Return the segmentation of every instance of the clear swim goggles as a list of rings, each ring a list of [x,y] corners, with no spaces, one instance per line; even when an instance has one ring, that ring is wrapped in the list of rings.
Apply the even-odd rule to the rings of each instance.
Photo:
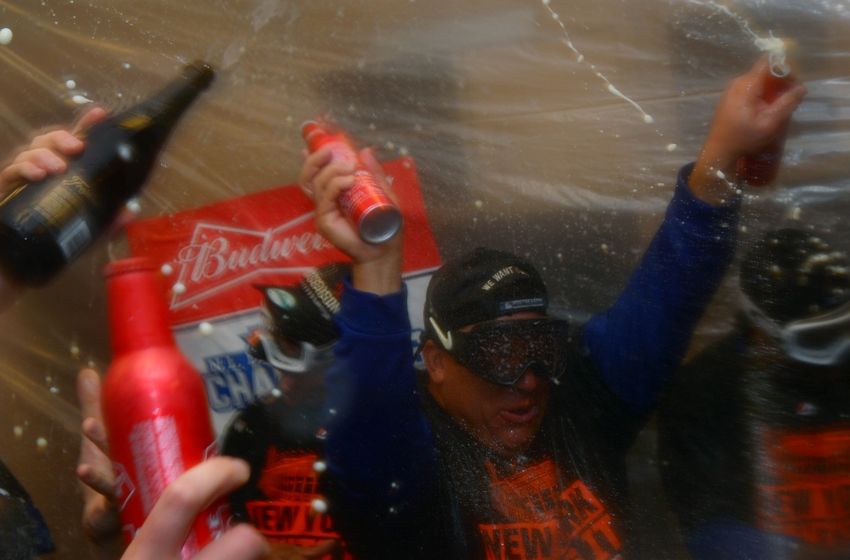
[[[807,318],[792,321],[782,324],[770,318],[748,298],[742,294],[742,300],[745,312],[755,324],[779,341],[783,349],[790,357],[805,363],[828,366],[838,364],[850,359],[850,302],[827,312]]]

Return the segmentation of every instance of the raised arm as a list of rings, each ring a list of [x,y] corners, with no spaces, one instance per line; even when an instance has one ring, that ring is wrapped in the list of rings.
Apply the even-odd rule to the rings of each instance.
[[[340,212],[336,200],[341,192],[352,186],[354,169],[349,162],[334,161],[326,147],[307,157],[300,179],[302,187],[316,201],[317,229],[332,243],[352,258],[352,277],[342,296],[342,308],[335,319],[341,335],[335,347],[336,361],[326,378],[328,415],[326,451],[334,517],[344,532],[346,522],[373,524],[373,530],[388,526],[388,519],[404,519],[404,510],[415,507],[435,473],[432,436],[420,407],[410,349],[410,326],[407,314],[406,291],[401,282],[401,234],[383,244],[370,244],[361,240],[351,223]],[[389,193],[389,188],[379,165],[368,151],[363,151],[360,158]],[[398,515],[386,517],[391,510]]]
[[[770,104],[761,98],[768,67],[766,60],[760,60],[750,71],[732,82],[719,102],[708,136],[696,164],[683,168],[678,178],[675,192],[662,224],[621,296],[610,309],[593,317],[584,328],[584,342],[608,386],[637,412],[646,412],[653,406],[659,392],[683,357],[695,325],[720,282],[733,256],[737,225],[738,187],[736,164],[741,157],[757,153],[777,139],[805,94],[804,86],[794,85]]]

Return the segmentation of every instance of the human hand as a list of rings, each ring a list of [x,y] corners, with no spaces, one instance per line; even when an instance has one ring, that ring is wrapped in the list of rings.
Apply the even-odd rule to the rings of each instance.
[[[248,465],[244,461],[228,457],[214,457],[199,464],[184,473],[167,487],[123,555],[121,560],[178,560],[182,558],[181,550],[188,533],[197,515],[217,499],[237,488],[247,481],[250,473]],[[218,539],[208,544],[195,556],[195,560],[253,560],[267,557],[270,550],[264,538],[253,528],[246,524],[240,524],[228,530]]]
[[[58,129],[36,136],[27,147],[23,148],[0,173],[0,194],[22,183],[41,181],[48,176],[63,173],[67,168],[69,159],[81,153],[85,148],[84,134],[93,125],[103,120],[107,114],[104,108],[94,107],[82,115],[71,130]]]
[[[353,162],[332,158],[332,145],[326,145],[306,157],[299,180],[302,190],[313,199],[316,205],[316,223],[318,231],[334,245],[353,259],[352,273],[354,286],[361,290],[373,292],[381,295],[398,291],[401,286],[401,233],[396,234],[392,239],[380,244],[372,244],[362,240],[355,226],[342,212],[337,201],[341,194],[353,186],[355,179],[354,174],[356,167]],[[360,160],[391,199],[395,202],[394,196],[381,167],[369,149],[359,151]]]
[[[97,372],[86,367],[79,372],[77,380],[77,393],[83,419],[82,426],[83,435],[76,473],[83,486],[84,504],[82,522],[84,531],[89,538],[99,549],[110,548],[111,541],[117,541],[121,538],[119,517],[115,504],[115,487],[111,461],[108,457],[107,440],[102,418],[101,405],[101,381]],[[109,551],[99,550],[107,556]]]
[[[765,100],[765,92],[768,82],[771,78],[768,57],[761,57],[747,73],[733,80],[723,95],[717,107],[704,150],[715,156],[718,169],[729,170],[739,158],[758,153],[780,137],[788,123],[792,114],[801,102],[807,92],[805,87],[801,84],[794,82],[792,76],[784,79],[789,82],[789,88],[772,100]]]
[[[736,179],[736,169],[738,160],[743,157],[756,154],[782,138],[791,116],[806,95],[806,88],[789,77],[789,88],[772,100],[765,100],[766,83],[771,79],[768,58],[762,56],[747,73],[733,80],[726,90],[717,106],[710,130],[692,175],[690,183],[695,195],[711,203],[716,203],[728,195],[728,184]]]

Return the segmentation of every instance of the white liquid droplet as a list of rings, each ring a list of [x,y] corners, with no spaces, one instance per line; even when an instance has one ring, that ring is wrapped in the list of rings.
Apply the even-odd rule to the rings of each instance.
[[[13,38],[13,33],[11,29],[7,28],[2,28],[0,31],[0,45],[6,45],[10,44]]]
[[[123,64],[122,62],[122,66],[124,69],[128,69],[132,66],[127,62],[124,62]]]
[[[323,461],[316,461],[313,465],[313,470],[320,473],[326,471],[327,467],[326,463]]]
[[[212,324],[206,321],[199,323],[199,330],[201,334],[207,336],[213,334],[214,328]]]
[[[65,82],[66,89],[72,90],[76,88],[76,83],[74,80],[70,79]]]
[[[474,204],[475,204],[475,207],[479,209],[483,207],[483,201],[481,200],[476,200]]]
[[[21,438],[23,434],[23,428],[24,427],[17,425],[13,427],[13,433],[16,438]]]
[[[126,162],[132,161],[133,157],[134,151],[132,146],[124,142],[118,144],[116,148],[119,158]]]
[[[75,358],[78,358],[80,354],[80,349],[78,345],[76,344],[72,344],[69,349],[70,355]]]
[[[167,276],[171,275],[174,271],[172,266],[171,265],[166,263],[167,264],[163,264],[160,270],[163,275]]]
[[[673,143],[671,143],[667,145],[666,148],[668,152],[672,152],[676,150],[678,148],[677,144]]]
[[[643,121],[647,124],[652,124],[655,122],[653,117],[652,116],[648,114],[644,114],[643,117]]]
[[[93,102],[92,100],[82,95],[75,95],[72,97],[72,101],[77,104],[80,105],[91,103]]]
[[[726,180],[726,176],[724,172],[720,170],[717,170],[716,173],[716,177],[722,180]]]
[[[178,282],[173,285],[172,289],[175,294],[180,295],[186,292],[186,287],[182,282]]]
[[[271,390],[271,395],[275,398],[280,398],[283,394],[281,390],[276,387]]]
[[[60,390],[57,386],[53,386],[48,390],[53,394],[57,394],[61,391]]]
[[[133,198],[127,201],[126,205],[125,205],[128,211],[134,214],[140,214],[142,209],[141,205],[138,199]]]
[[[39,437],[36,441],[36,446],[40,449],[42,450],[46,448],[48,444],[47,439],[43,437]]]
[[[326,513],[328,509],[328,504],[323,500],[319,498],[315,498],[311,503],[311,507],[315,512],[320,513]]]

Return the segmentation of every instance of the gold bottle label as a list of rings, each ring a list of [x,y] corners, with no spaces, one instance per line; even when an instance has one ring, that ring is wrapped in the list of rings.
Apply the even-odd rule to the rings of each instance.
[[[149,126],[152,121],[149,115],[143,113],[139,114],[133,114],[129,115],[117,124],[122,128],[130,130],[140,130]]]
[[[93,189],[84,179],[75,175],[64,180],[49,192],[32,208],[32,212],[39,215],[43,220],[46,227],[55,233],[57,242],[65,258],[69,260],[77,256],[91,243],[93,236],[90,225],[88,207],[93,200]]]

